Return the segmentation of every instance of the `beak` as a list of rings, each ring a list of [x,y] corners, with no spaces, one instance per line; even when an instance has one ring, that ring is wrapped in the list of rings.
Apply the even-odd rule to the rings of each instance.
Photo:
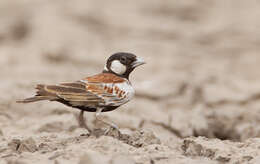
[[[137,56],[136,61],[133,62],[132,65],[133,68],[137,67],[141,65],[146,64],[146,63],[142,58],[138,57]]]

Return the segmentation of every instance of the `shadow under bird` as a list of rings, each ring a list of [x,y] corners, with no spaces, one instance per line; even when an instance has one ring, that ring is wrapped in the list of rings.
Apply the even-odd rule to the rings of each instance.
[[[59,102],[68,106],[79,109],[81,110],[78,121],[80,126],[89,129],[85,124],[84,115],[84,111],[91,112],[95,112],[96,120],[100,121],[108,125],[112,128],[118,130],[118,127],[114,124],[103,120],[100,116],[101,112],[106,112],[114,110],[120,106],[126,103],[132,99],[134,95],[134,89],[131,84],[129,80],[129,76],[132,71],[137,67],[141,65],[146,64],[143,59],[131,53],[120,52],[116,53],[109,57],[105,65],[103,72],[96,75],[84,78],[81,80],[73,82],[62,83],[55,85],[48,85],[38,84],[36,87],[37,91],[35,96],[21,100],[16,101],[19,103],[28,103],[45,100],[54,101]]]

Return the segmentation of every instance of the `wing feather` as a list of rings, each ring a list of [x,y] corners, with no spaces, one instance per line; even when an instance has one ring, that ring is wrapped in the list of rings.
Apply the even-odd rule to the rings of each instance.
[[[45,86],[45,90],[50,93],[57,95],[60,98],[66,101],[70,104],[74,106],[82,106],[91,107],[96,106],[100,104],[104,103],[104,100],[92,92],[87,90],[87,84],[83,84],[82,82],[75,82],[73,83],[62,83],[58,85],[49,85]]]
[[[18,101],[23,103],[39,101],[44,100],[57,101],[69,105],[77,107],[86,108],[90,107],[91,108],[101,107],[108,106],[119,106],[126,102],[123,96],[120,96],[119,91],[116,85],[122,85],[119,83],[123,83],[127,80],[116,76],[112,74],[104,73],[102,74],[95,75],[76,82],[61,83],[57,85],[46,85],[40,84],[36,86],[37,91],[35,96],[24,100]]]

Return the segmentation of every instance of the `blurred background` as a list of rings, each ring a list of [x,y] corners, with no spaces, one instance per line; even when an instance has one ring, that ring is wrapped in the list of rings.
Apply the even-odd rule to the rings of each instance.
[[[0,129],[5,136],[18,136],[22,133],[26,136],[37,136],[45,132],[51,133],[73,131],[72,126],[78,125],[74,116],[78,114],[77,110],[69,108],[57,103],[38,103],[27,105],[16,104],[14,100],[32,95],[34,91],[34,85],[38,83],[56,83],[77,80],[101,72],[106,60],[111,54],[121,51],[130,52],[142,57],[146,60],[147,64],[133,72],[130,79],[136,90],[136,95],[135,99],[119,109],[104,115],[117,123],[122,130],[133,131],[141,128],[150,129],[162,140],[192,136],[205,136],[210,138],[229,139],[236,141],[243,141],[248,138],[260,136],[260,70],[260,20],[260,1],[254,0],[217,0],[213,1],[205,0],[191,0],[187,1],[171,0],[158,1],[154,0],[109,0],[105,1],[97,0],[78,0],[74,1],[64,0],[0,0],[0,75],[1,79],[0,92]],[[90,124],[92,123],[92,114],[86,112],[85,116]]]

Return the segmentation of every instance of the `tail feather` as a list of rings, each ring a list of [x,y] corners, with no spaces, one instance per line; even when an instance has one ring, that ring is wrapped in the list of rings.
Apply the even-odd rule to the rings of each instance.
[[[15,102],[20,103],[29,103],[38,101],[47,100],[51,100],[50,97],[42,96],[36,96],[28,98],[22,100],[18,100]]]
[[[22,100],[18,100],[15,102],[20,103],[29,103],[38,101],[47,100],[53,101],[53,100],[57,99],[57,96],[56,95],[45,90],[45,85],[40,84],[36,86],[37,92],[36,90],[36,95],[33,97],[27,98]]]

